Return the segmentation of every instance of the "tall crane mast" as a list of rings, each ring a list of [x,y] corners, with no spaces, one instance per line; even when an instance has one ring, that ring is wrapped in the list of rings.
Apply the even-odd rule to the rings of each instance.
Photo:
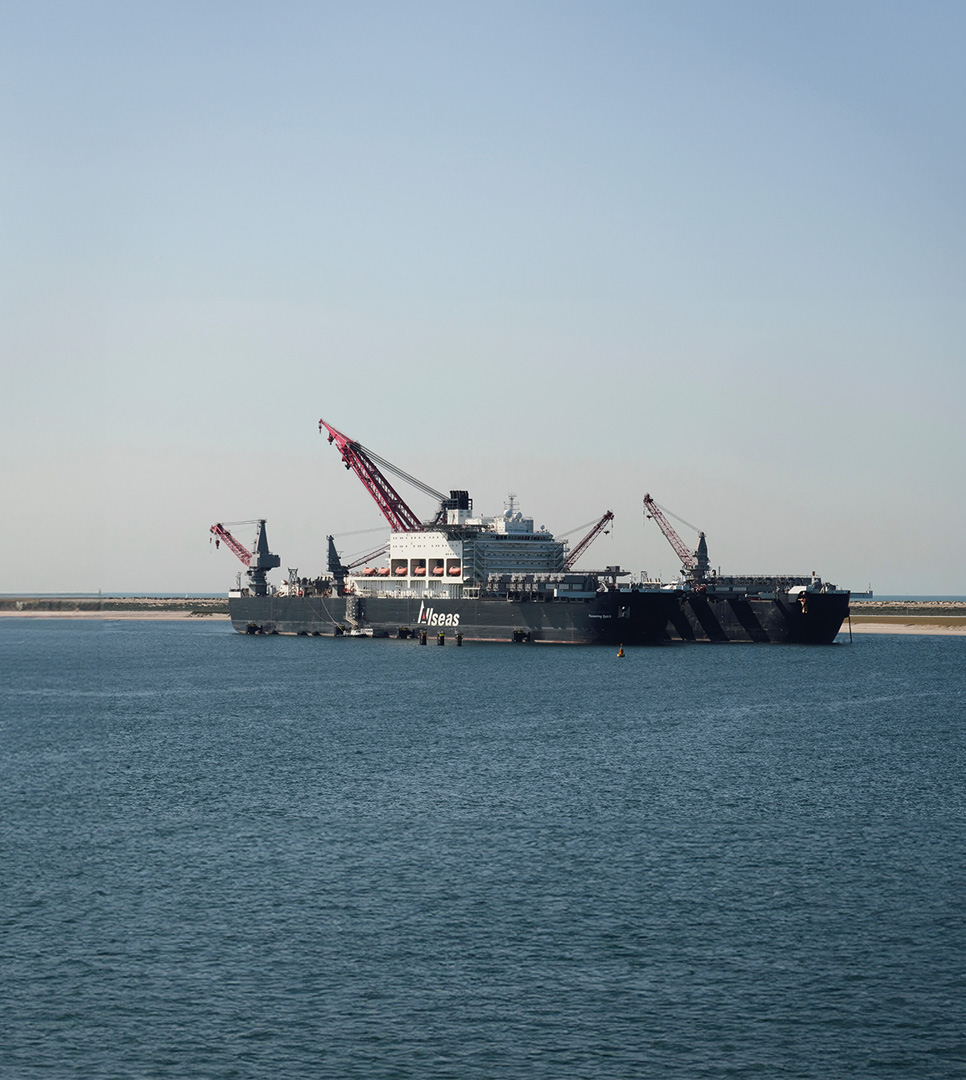
[[[334,442],[339,450],[346,468],[355,472],[372,497],[394,532],[407,532],[422,531],[424,527],[422,522],[393,487],[380,468],[386,469],[441,502],[445,502],[445,496],[377,455],[360,443],[351,439],[321,419],[318,431],[327,430],[329,444]]]
[[[678,556],[687,575],[694,581],[702,581],[710,568],[705,532],[699,530],[699,541],[695,552],[691,551],[670,523],[662,510],[648,493],[643,498],[645,516],[654,519]]]
[[[565,569],[570,570],[605,528],[607,524],[613,520],[614,516],[613,512],[607,511],[588,533],[575,547],[568,555],[565,561]]]

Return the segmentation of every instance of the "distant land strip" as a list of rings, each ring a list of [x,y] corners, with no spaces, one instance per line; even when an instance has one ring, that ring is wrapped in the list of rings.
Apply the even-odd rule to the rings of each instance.
[[[865,633],[920,634],[944,634],[955,635],[966,634],[966,603],[959,601],[894,601],[856,600],[851,602],[850,616],[843,625],[842,632]]]
[[[155,597],[111,597],[87,598],[25,597],[0,598],[0,616],[24,616],[157,619],[201,618],[205,617],[228,618],[228,605],[226,597],[161,598]]]
[[[935,600],[907,601],[880,601],[874,600],[851,600],[852,618],[863,617],[890,618],[902,616],[927,617],[966,617],[966,603],[959,601]]]

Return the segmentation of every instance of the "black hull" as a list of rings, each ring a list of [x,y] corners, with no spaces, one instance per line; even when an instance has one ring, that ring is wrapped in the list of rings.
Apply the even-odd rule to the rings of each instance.
[[[602,592],[592,599],[525,601],[496,598],[421,601],[417,599],[270,596],[229,598],[229,607],[233,628],[242,633],[340,636],[347,634],[405,637],[423,632],[453,638],[458,632],[465,641],[520,642],[575,644],[643,645],[670,642],[828,644],[834,641],[849,611],[849,593],[779,594],[772,598],[738,595],[729,597],[667,591]]]
[[[605,592],[589,599],[511,600],[500,598],[430,600],[363,597],[231,597],[228,604],[233,627],[243,633],[337,636],[347,634],[404,637],[424,631],[433,637],[442,632],[449,640],[459,633],[465,641],[632,645],[658,644],[667,640],[666,626],[679,603],[677,595],[653,591]]]
[[[668,635],[672,640],[704,642],[763,642],[790,644],[828,644],[834,641],[849,613],[850,595],[846,592],[789,595],[780,593],[773,598],[738,596],[728,597],[691,594],[681,597],[669,621]]]

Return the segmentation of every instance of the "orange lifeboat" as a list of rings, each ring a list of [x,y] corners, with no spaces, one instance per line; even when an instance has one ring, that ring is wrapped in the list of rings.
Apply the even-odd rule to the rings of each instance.
[[[458,576],[462,573],[460,567],[455,566],[450,568],[448,572],[452,576]]]
[[[425,576],[426,572],[426,566],[417,566],[413,572],[415,576]]]
[[[443,566],[435,566],[432,570],[433,575],[438,576],[442,576],[444,572]]]
[[[390,575],[390,571],[388,567],[381,567],[376,570],[377,576],[383,577]]]
[[[403,566],[399,566],[395,571],[396,576],[407,576],[407,569]]]
[[[376,574],[376,569],[372,567],[365,567],[363,570],[363,576],[372,576]]]

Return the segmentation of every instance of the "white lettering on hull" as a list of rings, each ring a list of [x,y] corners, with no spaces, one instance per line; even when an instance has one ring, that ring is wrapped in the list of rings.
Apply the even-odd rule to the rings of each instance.
[[[456,613],[436,612],[434,608],[427,608],[422,601],[417,619],[417,624],[421,624],[433,626],[459,626],[460,618],[460,614]]]

